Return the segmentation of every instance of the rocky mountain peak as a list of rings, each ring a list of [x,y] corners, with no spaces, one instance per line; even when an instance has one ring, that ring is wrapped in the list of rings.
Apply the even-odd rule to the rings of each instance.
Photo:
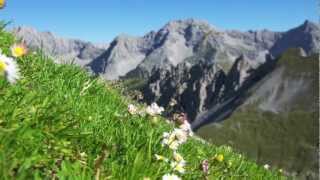
[[[316,32],[320,27],[320,25],[309,20],[305,20],[303,24],[302,23],[301,28],[308,32],[315,30]]]
[[[104,54],[93,60],[89,66],[96,74],[101,74],[107,79],[117,79],[128,74],[146,74],[143,76],[149,76],[153,68],[161,66],[165,67],[170,66],[175,66],[186,61],[192,64],[195,64],[201,61],[214,62],[216,61],[226,69],[230,68],[236,58],[243,54],[249,59],[264,62],[264,56],[260,54],[265,54],[278,38],[279,33],[275,33],[267,31],[253,33],[236,31],[221,31],[213,27],[204,21],[191,19],[171,21],[158,31],[152,31],[142,37],[137,37],[119,36],[111,43],[112,45]]]
[[[186,19],[184,20],[179,20],[171,21],[165,25],[162,29],[165,29],[172,32],[174,31],[179,32],[179,30],[183,30],[182,31],[190,27],[196,27],[203,30],[212,29],[214,28],[208,23],[209,22],[202,20],[190,19]]]
[[[307,55],[310,55],[319,52],[320,48],[320,25],[307,20],[303,23],[303,24],[286,32],[282,34],[281,38],[277,41],[276,42],[270,50],[271,53],[276,57],[280,55],[281,53],[290,48],[301,48],[305,51]]]
[[[21,39],[32,49],[40,49],[44,51],[47,55],[52,57],[58,63],[69,63],[73,62],[81,66],[84,66],[92,60],[102,54],[108,46],[107,44],[96,45],[92,43],[75,39],[68,39],[59,37],[55,35],[50,32],[41,32],[31,27],[21,26],[22,27],[13,28],[12,31],[16,36],[16,37]]]

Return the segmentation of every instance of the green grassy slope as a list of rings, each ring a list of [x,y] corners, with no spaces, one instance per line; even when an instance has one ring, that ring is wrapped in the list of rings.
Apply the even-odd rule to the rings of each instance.
[[[312,113],[303,111],[293,111],[289,113],[276,114],[269,112],[263,112],[253,109],[239,110],[221,124],[214,124],[203,127],[197,133],[202,137],[213,143],[220,145],[227,144],[237,149],[242,152],[247,156],[261,164],[269,164],[274,167],[281,168],[288,172],[297,172],[301,178],[309,175],[318,176],[314,174],[318,171],[318,161],[317,157],[318,147],[318,131],[319,124],[316,115]]]
[[[84,71],[77,67],[69,65],[59,65],[55,64],[40,53],[30,53],[26,56],[17,60],[21,69],[22,77],[15,86],[9,84],[0,76],[0,179],[51,179],[55,178],[66,179],[140,179],[147,177],[153,179],[160,179],[164,174],[173,172],[168,163],[156,161],[153,154],[160,154],[168,157],[172,156],[172,152],[160,144],[162,133],[171,130],[174,126],[163,121],[156,122],[145,116],[130,115],[127,111],[128,100],[120,95],[116,89],[100,80],[88,76]],[[187,162],[185,174],[175,173],[184,179],[201,179],[205,177],[199,167],[203,159],[209,159],[210,169],[209,179],[284,179],[277,170],[266,170],[224,146],[219,147],[204,143],[191,137],[187,142],[180,147],[178,151],[182,154]],[[0,47],[5,54],[9,55],[9,47],[14,43],[14,37],[10,34],[0,30]],[[224,162],[219,162],[211,158],[217,154],[224,154]],[[92,85],[88,89],[84,88],[88,83]]]

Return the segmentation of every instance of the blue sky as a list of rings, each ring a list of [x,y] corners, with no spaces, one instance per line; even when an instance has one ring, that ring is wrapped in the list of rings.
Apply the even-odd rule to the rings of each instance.
[[[23,25],[32,26],[42,31],[51,31],[61,36],[75,38],[97,42],[108,42],[121,33],[133,35],[142,35],[152,30],[157,30],[170,20],[193,18],[205,20],[213,25],[223,29],[253,30],[266,28],[271,30],[280,31],[285,31],[302,23],[307,19],[314,21],[318,21],[317,4],[317,0],[7,0],[7,7],[0,11],[0,19],[5,20],[13,20],[13,26]]]

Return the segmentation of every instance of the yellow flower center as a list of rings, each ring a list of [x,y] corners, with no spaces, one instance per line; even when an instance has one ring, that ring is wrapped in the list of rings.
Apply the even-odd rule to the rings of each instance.
[[[19,57],[23,56],[25,54],[25,50],[24,47],[18,46],[14,48],[13,51],[14,56]]]
[[[180,172],[184,172],[185,171],[184,167],[178,164],[174,169]]]
[[[0,74],[3,74],[4,73],[7,66],[5,62],[1,60],[0,61]]]
[[[178,162],[182,161],[183,159],[183,158],[180,154],[176,153],[174,155],[174,159]]]
[[[0,8],[3,8],[5,4],[5,0],[0,0]]]
[[[217,161],[222,162],[224,160],[224,156],[221,154],[220,154],[216,157]]]

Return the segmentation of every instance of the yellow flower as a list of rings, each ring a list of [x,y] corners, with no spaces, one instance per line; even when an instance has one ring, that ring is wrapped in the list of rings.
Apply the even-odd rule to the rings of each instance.
[[[6,63],[2,61],[0,61],[0,74],[3,75],[7,67]]]
[[[174,168],[174,170],[178,171],[179,173],[184,174],[185,172],[184,166],[180,164],[177,164]]]
[[[217,155],[215,158],[218,162],[222,162],[224,160],[224,156],[221,154]]]
[[[28,50],[27,50],[26,46],[22,43],[18,44],[14,44],[11,48],[11,53],[13,57],[20,57],[26,54]]]
[[[183,157],[181,156],[182,155],[176,152],[174,152],[173,155],[175,161],[179,162],[184,161]]]
[[[6,4],[5,0],[0,0],[0,9],[2,9],[5,5]]]
[[[159,121],[159,119],[158,118],[154,116],[155,117],[152,117],[151,121],[153,124],[157,124]]]
[[[156,160],[160,161],[164,161],[167,162],[168,160],[168,159],[161,155],[155,154],[155,156]]]
[[[174,169],[172,170],[174,170],[182,174],[186,173],[185,172],[185,167],[184,169],[185,165],[185,162],[171,162],[170,166]]]
[[[180,144],[178,141],[173,141],[169,144],[169,148],[173,150],[177,150]]]

